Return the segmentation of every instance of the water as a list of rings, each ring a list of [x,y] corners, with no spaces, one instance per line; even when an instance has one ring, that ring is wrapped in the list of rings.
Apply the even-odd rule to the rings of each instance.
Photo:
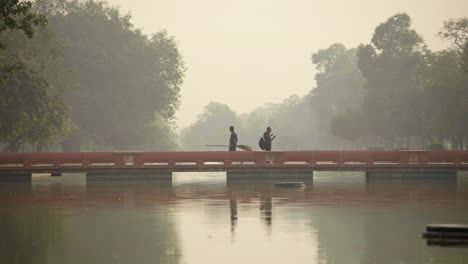
[[[314,183],[308,182],[305,188],[274,188],[271,182],[246,181],[226,182],[224,174],[177,174],[172,183],[144,182],[86,183],[82,177],[76,175],[62,178],[37,177],[32,184],[0,183],[0,263],[173,263],[413,263],[468,263],[468,246],[429,246],[421,236],[427,223],[468,223],[468,181],[459,178],[458,183],[443,181],[394,181],[366,182],[361,175],[353,173],[323,173],[316,175]]]

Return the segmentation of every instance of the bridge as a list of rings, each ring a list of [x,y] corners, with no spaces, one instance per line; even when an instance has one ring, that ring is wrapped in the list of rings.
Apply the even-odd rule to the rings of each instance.
[[[53,176],[59,176],[63,173],[86,173],[87,181],[102,180],[108,181],[119,180],[171,180],[173,172],[225,171],[228,179],[312,179],[313,171],[365,171],[367,177],[451,177],[456,176],[457,171],[468,170],[468,151],[436,151],[414,150],[401,150],[399,151],[274,151],[270,152],[246,151],[231,152],[221,151],[146,152],[126,151],[118,152],[88,152],[12,153],[0,153],[0,181],[30,181],[32,173],[49,173]]]

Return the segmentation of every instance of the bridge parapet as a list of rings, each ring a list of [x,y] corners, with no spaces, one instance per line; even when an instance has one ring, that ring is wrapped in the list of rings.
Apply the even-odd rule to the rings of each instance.
[[[27,170],[43,171],[48,170],[83,170],[101,168],[166,168],[170,169],[185,168],[201,169],[206,168],[255,167],[276,167],[353,168],[390,167],[449,167],[461,169],[468,169],[468,151],[424,151],[410,150],[408,151],[274,151],[270,152],[240,151],[236,152],[218,151],[143,152],[98,152],[56,153],[0,153],[0,171]]]

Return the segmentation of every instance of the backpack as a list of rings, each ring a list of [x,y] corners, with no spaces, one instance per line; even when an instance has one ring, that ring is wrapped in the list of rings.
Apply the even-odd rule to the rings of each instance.
[[[266,142],[264,138],[265,137],[261,137],[259,141],[259,146],[261,150],[265,150],[266,148]]]

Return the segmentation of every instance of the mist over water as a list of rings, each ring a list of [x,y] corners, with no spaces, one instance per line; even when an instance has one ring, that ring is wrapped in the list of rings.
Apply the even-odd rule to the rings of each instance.
[[[290,150],[439,149],[462,150],[467,148],[468,19],[464,11],[468,9],[468,2],[460,0],[373,1],[369,0],[343,1],[293,1],[242,0],[234,2],[210,0],[192,1],[57,0],[17,1],[11,1],[1,18],[0,42],[0,149],[5,152],[34,152],[211,150],[204,145],[226,144],[228,126],[235,126],[240,143],[256,149],[259,138],[269,125],[278,136],[272,150]]]
[[[468,116],[468,0],[331,0],[327,1],[305,0],[204,0],[192,1],[170,0],[1,0],[0,13],[0,264],[124,263],[201,264],[233,263],[299,263],[342,264],[419,263],[468,264],[468,241],[427,240],[422,238],[426,225],[436,223],[468,224],[468,174]],[[173,173],[172,181],[122,181],[118,180],[169,179],[173,170],[228,169],[230,178],[223,173]],[[265,177],[296,179],[307,174],[311,178],[293,188],[279,187]],[[367,173],[339,172],[314,172],[312,180],[311,169],[365,169]],[[232,153],[227,151],[261,151],[269,152]],[[85,173],[69,174],[64,171],[80,171]]]
[[[184,87],[181,93],[182,106],[177,114],[179,127],[183,128],[193,123],[206,105],[211,101],[226,104],[238,114],[248,113],[267,103],[280,103],[293,94],[304,96],[316,85],[314,75],[316,71],[310,61],[310,55],[337,42],[351,48],[370,41],[373,31],[377,25],[398,12],[408,13],[413,19],[413,27],[422,35],[430,49],[436,51],[447,48],[450,44],[437,37],[437,33],[442,26],[442,22],[450,18],[465,17],[468,4],[463,0],[414,0],[410,1],[400,0],[389,1],[381,0],[331,0],[327,1],[299,0],[294,1],[244,0],[235,1],[213,0],[186,1],[110,0],[109,3],[118,5],[123,12],[132,12],[134,24],[146,32],[154,32],[165,29],[176,36],[188,67]]]
[[[1,231],[3,238],[0,247],[2,263],[221,263],[282,263],[289,261],[302,263],[466,263],[468,256],[466,247],[429,246],[421,236],[427,223],[464,223],[468,218],[468,180],[459,177],[458,183],[451,181],[424,182],[420,181],[384,181],[366,182],[361,173],[316,173],[314,181],[307,182],[304,188],[276,188],[268,181],[226,181],[223,173],[176,173],[172,183],[140,182],[84,182],[76,175],[66,176],[60,180],[44,177],[34,178],[32,184],[0,184]]]

